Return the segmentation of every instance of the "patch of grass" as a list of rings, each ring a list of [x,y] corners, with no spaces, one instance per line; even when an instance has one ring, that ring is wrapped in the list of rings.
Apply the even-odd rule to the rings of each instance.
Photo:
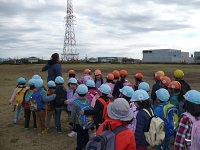
[[[13,124],[7,124],[6,127],[12,127],[16,126],[12,123]]]
[[[10,143],[15,143],[20,139],[18,138],[14,138],[10,140]]]

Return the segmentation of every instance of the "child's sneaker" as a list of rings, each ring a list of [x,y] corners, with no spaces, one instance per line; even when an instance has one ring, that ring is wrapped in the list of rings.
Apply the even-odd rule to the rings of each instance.
[[[72,131],[67,135],[70,137],[78,136],[77,135],[77,133],[73,131]]]
[[[43,134],[47,134],[47,130],[45,129],[46,130],[42,130],[41,132],[42,136]]]
[[[19,122],[15,119],[13,123],[16,124]]]
[[[62,133],[61,129],[56,129],[57,131],[57,133]]]

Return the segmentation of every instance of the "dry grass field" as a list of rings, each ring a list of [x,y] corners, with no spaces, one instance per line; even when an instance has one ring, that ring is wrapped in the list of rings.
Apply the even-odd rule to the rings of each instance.
[[[28,130],[24,129],[24,119],[22,113],[20,115],[18,124],[13,124],[14,113],[13,109],[13,105],[8,105],[8,102],[17,83],[17,79],[22,76],[29,80],[34,74],[38,74],[44,79],[45,87],[46,85],[47,72],[41,72],[42,65],[0,65],[0,122],[0,150],[38,150],[65,150],[63,149],[71,150],[75,149],[76,145],[76,138],[70,138],[66,135],[70,131],[67,127],[68,118],[65,112],[62,113],[62,124],[63,134],[57,134],[54,129],[53,122],[48,134],[40,136],[36,136],[36,131],[32,128],[32,119],[30,123],[30,127]],[[68,74],[69,69],[74,69],[77,74],[78,79],[83,75],[83,70],[86,68],[90,68],[93,72],[96,68],[101,69],[104,77],[115,69],[120,70],[125,68],[128,72],[128,76],[127,78],[132,84],[134,80],[133,75],[137,72],[141,72],[144,76],[144,80],[150,84],[151,87],[154,83],[153,76],[154,71],[163,70],[167,75],[173,79],[173,74],[174,70],[178,69],[182,69],[184,71],[185,75],[184,79],[190,84],[192,89],[200,90],[200,86],[199,82],[200,78],[200,65],[188,65],[166,64],[126,64],[128,65],[120,64],[62,64],[63,76],[65,80],[65,86],[67,86]]]

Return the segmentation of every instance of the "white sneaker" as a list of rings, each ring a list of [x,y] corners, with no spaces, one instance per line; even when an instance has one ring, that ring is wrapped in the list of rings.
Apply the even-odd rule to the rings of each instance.
[[[67,135],[70,137],[78,136],[77,135],[77,133],[73,131],[72,131]]]

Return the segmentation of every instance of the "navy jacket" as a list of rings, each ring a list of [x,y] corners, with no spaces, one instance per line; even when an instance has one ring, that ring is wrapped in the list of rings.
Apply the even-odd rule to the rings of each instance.
[[[157,82],[153,85],[151,94],[151,98],[154,102],[156,99],[156,93],[155,92],[160,89],[160,81],[155,81]]]
[[[136,145],[137,149],[140,146],[148,146],[149,144],[146,140],[144,133],[144,132],[148,132],[150,123],[150,117],[144,110],[140,109],[138,109],[138,113],[136,118],[137,120],[135,133]],[[152,114],[150,108],[150,107],[146,109],[148,110],[150,114]]]
[[[62,76],[62,71],[61,64],[57,63],[53,63],[50,59],[47,64],[42,68],[42,71],[47,71],[48,69],[48,73],[47,82],[51,80],[54,81],[56,80],[54,79],[58,76]]]

